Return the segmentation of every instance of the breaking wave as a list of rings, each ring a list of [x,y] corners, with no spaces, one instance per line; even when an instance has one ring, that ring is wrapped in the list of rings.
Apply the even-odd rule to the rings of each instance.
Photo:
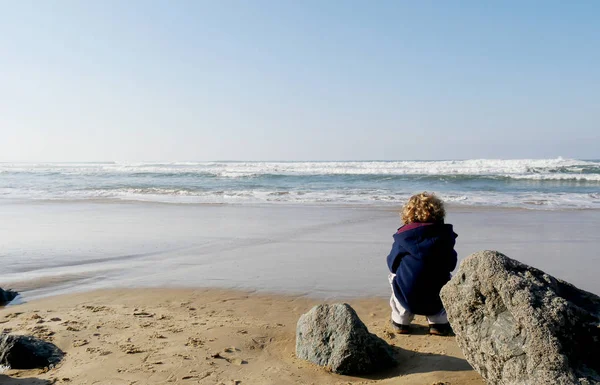
[[[114,162],[92,163],[0,163],[0,199],[100,200],[126,200],[177,203],[292,203],[341,204],[399,204],[417,190],[435,191],[450,203],[464,205],[482,205],[555,209],[566,208],[600,208],[600,161],[556,158],[509,160],[480,159],[445,161],[372,161],[350,162],[210,162],[130,163]]]

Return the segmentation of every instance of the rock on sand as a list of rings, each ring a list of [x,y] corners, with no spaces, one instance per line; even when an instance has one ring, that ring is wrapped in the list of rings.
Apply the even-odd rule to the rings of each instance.
[[[0,306],[3,306],[9,303],[17,297],[19,293],[15,291],[9,289],[7,290],[0,288]]]
[[[396,363],[392,349],[387,343],[375,335],[371,334],[352,308],[346,304],[323,304],[314,307],[307,313],[302,315],[297,323],[296,342],[296,355],[300,358],[329,368],[334,372],[341,374],[366,374],[393,367]]]
[[[542,384],[565,385],[600,384],[600,297],[579,289],[568,283],[493,251],[482,251],[467,257],[461,264],[458,272],[441,291],[441,296],[456,335],[457,341],[469,363],[480,373],[489,384],[500,385],[537,385]]]
[[[13,369],[29,369],[49,367],[60,362],[64,354],[60,349],[53,344],[30,336],[0,334],[0,365],[8,366]]]

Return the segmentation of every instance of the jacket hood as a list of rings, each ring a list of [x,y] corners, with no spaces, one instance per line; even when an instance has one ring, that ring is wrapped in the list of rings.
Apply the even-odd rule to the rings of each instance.
[[[401,227],[397,233],[393,236],[395,241],[408,253],[417,258],[421,258],[429,254],[430,250],[440,247],[448,246],[453,247],[457,236],[454,232],[452,224],[445,224],[429,223],[418,226],[410,226],[412,224]],[[407,229],[403,231],[403,227],[407,227]]]

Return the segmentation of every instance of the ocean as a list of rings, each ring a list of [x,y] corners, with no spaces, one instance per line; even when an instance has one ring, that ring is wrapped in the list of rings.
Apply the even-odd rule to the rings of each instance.
[[[115,287],[216,287],[307,295],[323,298],[380,297],[389,295],[385,258],[389,252],[394,231],[401,225],[398,210],[411,194],[425,190],[436,192],[448,203],[447,220],[459,235],[456,247],[460,260],[478,250],[493,249],[589,290],[599,292],[597,247],[600,237],[600,165],[600,161],[557,158],[536,160],[297,162],[57,163],[0,163],[0,287],[20,290],[25,301],[51,295]]]
[[[399,205],[415,192],[426,191],[435,192],[448,203],[469,206],[509,207],[552,210],[600,208],[600,160],[550,159],[494,160],[483,159],[436,161],[350,161],[328,162],[249,162],[227,161],[202,162],[140,163],[104,162],[94,163],[0,163],[0,199],[14,201],[62,200],[67,201],[134,201],[188,204],[307,204],[330,205]]]

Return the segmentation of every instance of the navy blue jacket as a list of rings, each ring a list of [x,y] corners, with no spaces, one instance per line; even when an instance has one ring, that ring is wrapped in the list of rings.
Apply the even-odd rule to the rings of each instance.
[[[395,296],[403,307],[415,314],[424,315],[434,315],[440,312],[443,307],[439,294],[440,290],[450,279],[457,262],[457,254],[454,247],[457,234],[454,233],[452,225],[440,223],[411,223],[400,228],[394,236],[394,242],[390,253],[387,258],[388,267],[396,276],[392,284]]]

